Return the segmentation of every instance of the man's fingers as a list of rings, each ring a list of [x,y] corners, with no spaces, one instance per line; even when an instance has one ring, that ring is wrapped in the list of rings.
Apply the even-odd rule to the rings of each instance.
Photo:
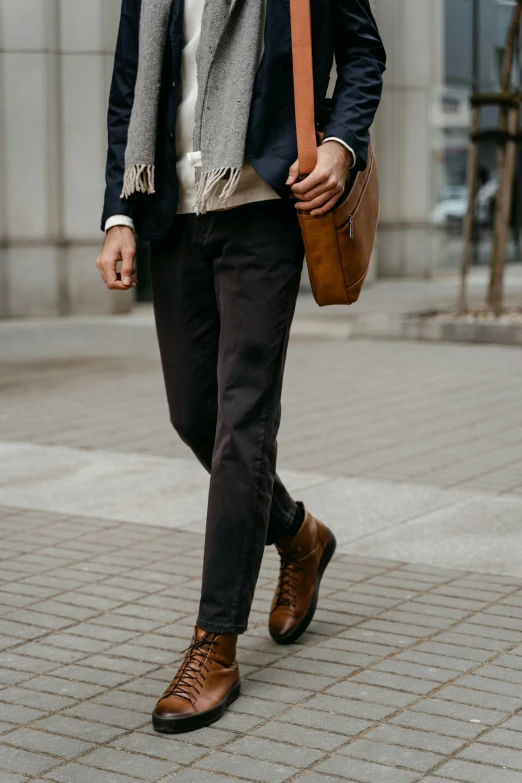
[[[124,289],[130,288],[132,287],[136,287],[137,283],[136,270],[132,268],[131,272],[131,276],[127,275],[124,278],[121,273],[117,275],[117,279],[122,282]]]
[[[126,284],[122,279],[121,273],[116,273],[116,281],[106,286],[109,288],[115,290],[126,290],[136,287],[137,283],[137,279],[134,275],[130,278],[131,282]],[[132,270],[133,274],[135,270]]]
[[[331,173],[317,166],[312,173],[302,180],[294,184],[291,189],[296,196],[301,197],[310,190],[318,185],[326,183]]]
[[[128,290],[128,288],[133,287],[135,286],[131,286],[125,285],[120,281],[122,280],[116,280],[115,282],[111,283],[106,283],[108,289],[113,290]]]
[[[117,260],[115,257],[106,257],[102,259],[101,269],[104,280],[108,288],[112,288],[117,281],[117,276],[116,272]]]
[[[102,266],[102,258],[101,253],[100,253],[96,261],[96,266],[101,276],[105,283],[105,279],[103,275]]]
[[[102,255],[97,266],[108,289],[125,290],[128,286],[123,285],[116,271],[118,260],[115,256],[104,256]]]
[[[339,188],[335,188],[323,192],[310,201],[304,200],[295,204],[296,209],[303,211],[307,211],[311,212],[316,209],[331,201],[335,204],[339,198],[341,192]]]
[[[130,287],[132,284],[132,280],[135,273],[133,266],[135,258],[135,251],[130,249],[122,251],[121,281],[122,280],[124,286]]]
[[[136,286],[137,282],[135,274],[134,263],[136,255],[136,242],[132,230],[127,227],[115,226],[108,231],[100,254],[96,262],[97,267],[108,289],[125,290]],[[121,272],[117,273],[118,265],[121,261]]]
[[[97,260],[96,265],[107,288],[117,290],[126,290],[132,287],[136,287],[137,282],[136,273],[133,263],[135,254],[132,252],[128,252],[122,263],[121,273],[117,273],[117,266],[119,259],[112,256],[103,257],[103,254]]]
[[[106,280],[106,285],[108,289],[115,290],[127,290],[132,287],[135,287],[137,282],[136,278],[131,278],[131,284],[125,284],[121,278],[121,274],[117,273],[119,274],[115,274],[114,279]]]
[[[292,164],[289,170],[289,175],[286,181],[286,185],[291,185],[297,181],[299,176],[299,164],[297,160]]]
[[[307,212],[313,215],[320,215],[324,214],[333,208],[341,197],[344,190],[346,181],[349,159],[347,150],[341,144],[332,142],[331,144],[324,144],[318,148],[318,157],[317,164],[313,172],[301,181],[297,181],[291,185],[292,192],[296,199],[296,208],[303,212]]]
[[[109,287],[111,283],[115,280],[115,275],[116,261],[112,262],[108,259],[104,257],[102,252],[96,261],[96,265],[104,283]]]
[[[340,193],[336,193],[336,195],[328,200],[325,204],[318,208],[314,208],[311,212],[311,216],[317,216],[325,214],[329,211],[334,208],[339,198]]]
[[[326,194],[334,190],[340,190],[340,186],[332,179],[333,181],[318,185],[305,193],[300,195],[301,201],[309,202],[324,194]]]

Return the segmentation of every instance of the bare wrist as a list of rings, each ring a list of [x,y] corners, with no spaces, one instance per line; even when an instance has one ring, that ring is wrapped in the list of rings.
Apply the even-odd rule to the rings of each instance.
[[[118,224],[108,228],[106,231],[106,235],[107,235],[111,232],[115,232],[115,229],[119,229],[121,231],[129,231],[134,235],[133,229],[128,226],[122,224]]]

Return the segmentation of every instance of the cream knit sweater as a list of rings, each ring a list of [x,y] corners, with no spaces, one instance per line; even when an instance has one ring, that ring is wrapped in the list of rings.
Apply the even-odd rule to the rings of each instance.
[[[193,206],[195,198],[195,169],[189,162],[188,154],[193,152],[193,138],[195,119],[195,107],[197,96],[197,81],[196,54],[199,43],[202,18],[205,0],[186,0],[184,11],[183,34],[183,46],[181,68],[182,102],[179,106],[176,127],[177,172],[179,191],[178,214],[194,212]],[[246,160],[237,188],[226,205],[231,207],[246,203],[278,198],[275,192],[254,170]]]
[[[195,106],[197,95],[197,78],[196,55],[200,37],[202,19],[205,0],[184,0],[183,43],[181,67],[182,100],[178,108],[176,127],[177,174],[179,191],[177,214],[192,213],[195,195],[195,170],[189,161],[189,156],[193,151],[193,135],[195,123]],[[279,198],[275,191],[256,173],[248,161],[246,161],[236,190],[228,202],[228,208],[247,203]],[[116,225],[125,225],[135,228],[132,219],[124,215],[115,215],[106,220],[105,231]],[[353,153],[350,147],[340,139],[328,139],[338,141],[345,146]],[[261,41],[260,52],[261,57],[263,45]]]

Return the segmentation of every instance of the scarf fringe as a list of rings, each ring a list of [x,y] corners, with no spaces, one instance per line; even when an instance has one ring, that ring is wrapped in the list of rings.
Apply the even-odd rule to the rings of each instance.
[[[140,192],[148,194],[155,194],[155,165],[140,165],[136,164],[125,170],[123,188],[121,198],[128,198],[136,192]]]
[[[214,170],[201,173],[197,183],[194,209],[197,215],[206,214],[210,204],[214,210],[225,208],[227,200],[232,196],[236,189],[240,178],[242,169],[238,168],[223,167]],[[222,190],[219,194],[217,192],[222,181],[228,175]]]

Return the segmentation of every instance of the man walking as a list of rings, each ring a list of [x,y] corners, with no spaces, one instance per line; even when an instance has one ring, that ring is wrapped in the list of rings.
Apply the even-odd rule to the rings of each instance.
[[[315,171],[299,180],[294,112],[289,0],[123,0],[109,108],[109,145],[102,227],[107,234],[97,265],[107,288],[125,290],[134,286],[135,231],[151,244],[151,270],[156,325],[172,424],[210,474],[201,601],[194,635],[180,668],[153,711],[153,726],[160,731],[182,733],[215,722],[239,694],[240,682],[236,658],[237,635],[245,632],[265,545],[275,543],[282,561],[268,628],[276,643],[294,642],[308,627],[316,608],[320,579],[336,548],[333,533],[291,498],[276,473],[276,441],[281,411],[280,400],[288,339],[302,270],[303,252],[296,209],[322,214],[332,208],[343,193],[350,168],[365,169],[371,125],[380,100],[385,53],[367,0],[311,0],[316,116],[321,116],[335,53],[337,80]]]

